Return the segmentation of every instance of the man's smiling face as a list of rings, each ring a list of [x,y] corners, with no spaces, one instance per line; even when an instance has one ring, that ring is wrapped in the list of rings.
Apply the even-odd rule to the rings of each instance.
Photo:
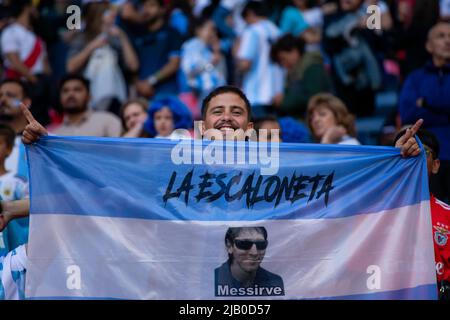
[[[220,94],[212,98],[208,104],[204,124],[204,130],[213,129],[220,130],[224,136],[229,132],[234,130],[241,129],[245,131],[253,128],[253,123],[249,121],[250,117],[244,100],[238,95],[231,92]]]

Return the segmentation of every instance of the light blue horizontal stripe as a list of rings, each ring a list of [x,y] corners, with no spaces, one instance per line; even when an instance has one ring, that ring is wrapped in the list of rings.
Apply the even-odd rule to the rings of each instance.
[[[314,193],[314,183],[308,181],[297,194],[305,193],[305,197],[292,202],[294,191],[293,187],[290,200],[285,200],[285,193],[281,193],[280,202],[276,207],[277,196],[270,202],[262,201],[251,203],[256,194],[244,194],[240,200],[228,201],[223,196],[213,202],[207,202],[205,198],[197,201],[202,180],[200,176],[206,172],[229,175],[222,182],[227,183],[242,171],[241,182],[230,183],[229,196],[236,195],[248,177],[254,172],[252,187],[256,185],[260,174],[260,166],[251,164],[241,166],[219,165],[212,166],[188,164],[174,165],[170,157],[170,151],[179,142],[161,139],[96,138],[90,137],[59,137],[52,136],[42,138],[38,143],[26,148],[29,159],[31,204],[30,213],[35,214],[65,214],[133,218],[159,220],[233,221],[240,220],[341,218],[363,213],[373,213],[415,204],[429,199],[426,171],[425,156],[402,159],[397,148],[385,147],[296,144],[280,144],[280,169],[277,176],[289,183],[293,181],[293,174],[314,177],[319,173],[324,176]],[[173,173],[177,175],[171,192],[180,186],[185,175],[193,169],[192,184],[194,188],[189,193],[187,206],[184,200],[185,193],[164,202],[163,198]],[[270,176],[264,176],[258,195],[273,194],[277,181],[268,188]],[[317,198],[325,180],[333,174],[332,189],[326,202],[324,193]],[[213,185],[205,190],[215,193],[219,192],[219,184],[212,180]]]

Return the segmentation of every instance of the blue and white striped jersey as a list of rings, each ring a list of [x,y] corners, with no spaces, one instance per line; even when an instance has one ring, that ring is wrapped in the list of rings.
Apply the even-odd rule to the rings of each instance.
[[[14,147],[11,154],[7,158],[5,162],[5,167],[8,172],[14,173],[28,180],[28,171],[26,155],[25,148],[21,140],[21,136],[19,134],[15,139]]]
[[[189,87],[190,87],[199,93],[200,99],[204,98],[212,90],[217,87],[225,84],[226,80],[226,67],[223,60],[217,65],[212,65],[213,53],[212,51],[204,42],[197,38],[193,38],[182,45],[181,56],[181,68],[186,77]]]
[[[0,234],[0,256],[4,256],[13,249],[27,242],[28,240],[28,223],[29,219],[28,217],[22,218],[11,221],[8,225]],[[25,199],[29,197],[28,183],[22,178],[18,176],[12,171],[0,176],[0,200],[4,200],[9,201]]]
[[[283,92],[284,84],[284,72],[281,67],[271,61],[270,56],[271,45],[276,41],[280,34],[279,28],[269,20],[262,20],[256,23],[248,25],[244,31],[241,38],[237,55],[239,59],[251,61],[251,69],[245,73],[243,80],[243,90],[252,105],[266,105],[271,104],[275,95]]]
[[[25,299],[25,280],[27,257],[25,245],[22,245],[8,253],[6,256],[0,256],[0,299],[5,300],[21,300]]]

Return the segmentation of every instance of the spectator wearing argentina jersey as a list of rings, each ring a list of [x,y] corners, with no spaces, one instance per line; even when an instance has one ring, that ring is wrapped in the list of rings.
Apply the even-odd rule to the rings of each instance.
[[[236,56],[238,60],[238,68],[243,75],[243,80],[242,87],[244,92],[252,105],[252,111],[257,118],[266,115],[269,111],[267,105],[271,105],[275,97],[279,94],[283,92],[284,84],[284,75],[281,68],[271,61],[270,56],[271,45],[276,41],[280,34],[279,29],[267,18],[265,10],[264,3],[256,1],[250,1],[244,8],[242,15],[245,20],[247,25],[240,39]]]
[[[20,246],[8,253],[4,256],[0,256],[0,300],[25,300],[25,280],[27,257],[27,244]]]
[[[28,197],[28,185],[25,180],[17,176],[14,172],[10,172],[5,169],[5,160],[11,152],[14,145],[15,133],[12,128],[4,124],[0,124],[0,199],[9,201],[16,200],[20,200]],[[23,225],[18,223],[17,221],[14,222],[7,228],[0,233],[0,255],[6,255],[9,251],[26,242],[28,237],[28,222],[26,218]]]
[[[182,46],[181,55],[181,67],[190,88],[201,102],[210,92],[210,91],[217,87],[225,84],[226,74],[226,68],[225,61],[220,49],[220,44],[214,22],[207,18],[197,18],[194,23],[194,37],[189,40]]]
[[[27,244],[24,244],[7,253],[0,255],[0,300],[20,300],[25,299],[25,277],[27,265]],[[10,220],[26,217],[29,213],[29,199],[24,200],[14,201],[0,201],[0,231],[4,230],[8,223],[13,222]]]
[[[27,162],[25,152],[25,148],[21,140],[21,136],[24,129],[27,124],[27,121],[20,109],[18,104],[21,102],[28,106],[32,105],[29,97],[28,88],[21,80],[9,79],[0,83],[0,125],[10,127],[14,133],[13,144],[4,164],[5,172],[0,179],[0,197],[4,200],[16,200],[27,197],[28,193],[28,187],[26,183],[28,179],[27,166]],[[0,255],[13,249],[25,243],[28,239],[28,232],[29,218],[27,217],[12,222],[7,229],[3,231],[0,241]],[[13,136],[10,134],[10,140]]]

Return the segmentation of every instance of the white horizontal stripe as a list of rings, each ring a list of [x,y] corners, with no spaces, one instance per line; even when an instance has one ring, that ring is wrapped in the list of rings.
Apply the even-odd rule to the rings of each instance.
[[[78,216],[68,215],[31,215],[28,271],[27,276],[27,297],[81,296],[144,299],[214,299],[214,270],[228,259],[224,243],[225,232],[229,226],[263,226],[267,229],[269,244],[261,267],[283,277],[285,294],[284,298],[312,298],[369,293],[409,288],[435,283],[434,259],[429,204],[426,200],[420,204],[375,214],[365,214],[339,219],[304,220],[273,220],[254,222],[156,221],[133,219]],[[66,286],[66,268],[73,264],[79,265],[81,272],[81,290],[69,290]],[[366,269],[372,265],[379,266],[381,273],[381,289],[368,289],[367,280],[370,276]]]

